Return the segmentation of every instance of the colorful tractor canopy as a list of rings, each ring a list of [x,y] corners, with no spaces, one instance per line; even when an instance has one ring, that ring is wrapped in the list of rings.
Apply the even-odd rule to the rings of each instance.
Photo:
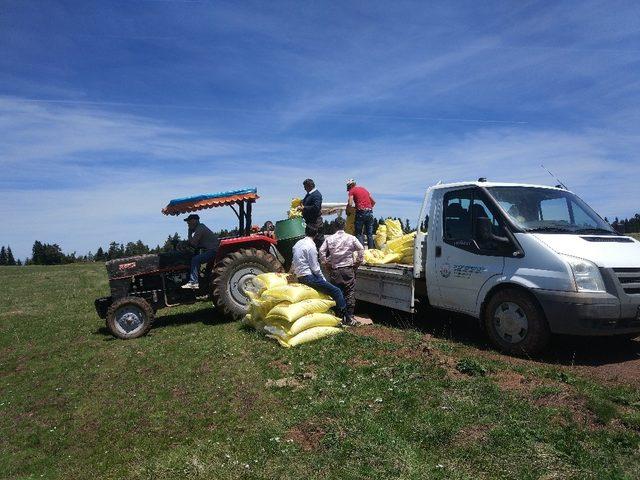
[[[207,194],[181,198],[171,200],[166,207],[162,209],[162,213],[166,215],[178,215],[216,207],[227,206],[232,206],[235,204],[254,203],[259,197],[257,194],[257,188],[246,188],[244,189]]]

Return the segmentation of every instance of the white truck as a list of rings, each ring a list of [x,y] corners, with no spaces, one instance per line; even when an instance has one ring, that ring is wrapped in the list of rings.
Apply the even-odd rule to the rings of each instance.
[[[640,332],[640,241],[619,234],[579,197],[563,188],[520,184],[494,183],[481,179],[474,182],[435,185],[427,190],[417,222],[418,230],[414,243],[414,266],[400,265],[361,266],[357,274],[356,299],[413,313],[419,301],[427,302],[434,307],[467,314],[479,319],[492,343],[504,352],[522,355],[538,353],[548,345],[551,334],[637,336]]]

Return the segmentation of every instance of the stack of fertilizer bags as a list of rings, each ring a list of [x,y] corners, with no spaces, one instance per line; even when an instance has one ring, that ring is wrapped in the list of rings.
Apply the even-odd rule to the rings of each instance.
[[[416,232],[403,235],[400,220],[388,219],[379,226],[376,232],[374,240],[377,248],[365,250],[364,255],[365,263],[371,265],[392,263],[413,264],[413,251]]]
[[[287,274],[279,273],[264,273],[256,276],[252,281],[254,288],[252,292],[247,292],[252,299],[250,303],[249,310],[244,320],[246,324],[275,340],[282,346],[287,348],[313,341],[342,332],[340,318],[336,317],[330,309],[335,306],[335,302],[325,295],[303,284],[287,282]]]
[[[302,212],[296,208],[301,205],[302,205],[302,202],[300,198],[294,198],[291,202],[290,209],[288,212],[288,217],[289,219],[293,218],[300,217],[302,216]]]

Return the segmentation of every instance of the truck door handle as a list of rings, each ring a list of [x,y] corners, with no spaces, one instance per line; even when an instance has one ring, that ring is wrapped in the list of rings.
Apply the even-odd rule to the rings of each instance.
[[[435,249],[435,255],[436,257],[440,257],[442,254],[442,250],[441,246],[436,246]]]

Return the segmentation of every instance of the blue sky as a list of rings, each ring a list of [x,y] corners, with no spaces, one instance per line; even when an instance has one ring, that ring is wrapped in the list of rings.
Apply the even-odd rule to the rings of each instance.
[[[638,189],[640,174],[640,3],[608,1],[546,2],[509,1],[497,2],[344,2],[227,2],[188,0],[129,0],[75,1],[1,0],[0,5],[0,211],[3,219],[0,244],[9,244],[20,258],[28,255],[34,240],[59,243],[65,251],[84,253],[108,242],[137,240],[156,245],[170,233],[185,230],[183,221],[159,213],[170,198],[257,185],[261,198],[255,210],[256,221],[283,218],[291,197],[301,194],[301,179],[313,177],[328,202],[344,200],[344,178],[355,177],[378,198],[377,215],[416,218],[424,189],[436,182],[469,180],[484,176],[494,180],[554,184],[539,164],[543,163],[604,216],[631,215],[640,209]],[[202,216],[214,228],[234,224],[231,211],[210,210]]]

